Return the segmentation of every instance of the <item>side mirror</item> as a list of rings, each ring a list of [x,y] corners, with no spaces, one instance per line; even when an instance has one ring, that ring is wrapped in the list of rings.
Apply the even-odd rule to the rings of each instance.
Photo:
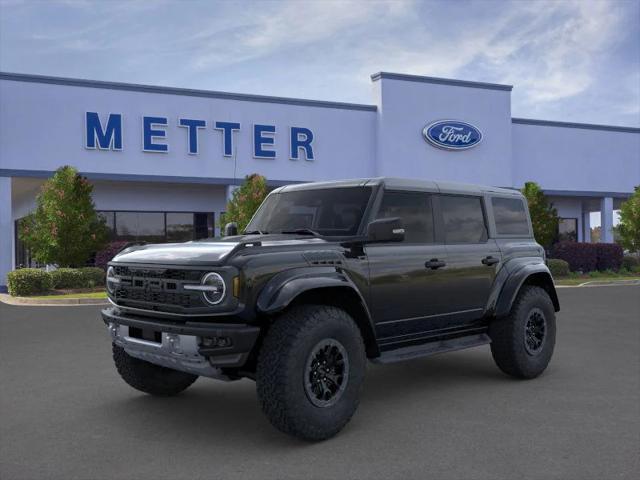
[[[237,223],[233,222],[232,222],[225,224],[224,231],[224,236],[234,236],[238,235],[238,228]]]
[[[404,240],[405,232],[401,220],[397,216],[392,218],[384,218],[375,220],[369,223],[367,228],[366,241],[371,243],[376,242],[400,242]]]

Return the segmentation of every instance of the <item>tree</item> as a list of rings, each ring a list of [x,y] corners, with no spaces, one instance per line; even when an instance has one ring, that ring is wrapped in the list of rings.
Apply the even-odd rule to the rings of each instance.
[[[526,182],[522,192],[527,200],[535,238],[537,242],[546,248],[550,247],[554,240],[557,234],[559,221],[557,211],[548,200],[537,183],[533,182]]]
[[[628,200],[622,203],[620,210],[620,222],[617,228],[620,238],[620,242],[624,248],[632,252],[640,252],[640,186],[636,186],[633,194]]]
[[[34,259],[41,264],[55,264],[61,267],[74,267],[83,266],[92,254],[104,246],[109,232],[104,222],[97,214],[91,195],[93,186],[72,167],[64,166],[56,171],[53,177],[44,183],[36,199],[36,209],[21,221],[19,234],[20,238],[31,251]]]
[[[265,177],[255,173],[245,177],[244,183],[233,192],[232,198],[227,204],[225,213],[221,215],[221,224],[223,227],[226,223],[233,222],[237,224],[239,233],[244,231],[253,215],[269,192]]]

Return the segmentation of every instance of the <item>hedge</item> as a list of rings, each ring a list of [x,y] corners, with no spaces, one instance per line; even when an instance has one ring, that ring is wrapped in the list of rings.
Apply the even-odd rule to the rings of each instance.
[[[8,278],[8,289],[10,294],[14,296],[27,296],[39,293],[45,293],[52,289],[72,289],[91,288],[104,285],[105,281],[105,273],[103,269],[95,267],[87,267],[79,269],[62,268],[49,272],[43,270],[30,268],[20,269],[9,273]]]
[[[10,295],[17,296],[26,296],[41,293],[45,293],[52,288],[52,280],[50,275],[44,270],[29,268],[9,272],[8,277],[8,291]]]
[[[623,251],[621,246],[616,244],[596,243],[561,242],[554,245],[550,258],[565,260],[569,265],[570,271],[576,271],[589,272],[597,270],[601,271],[610,270],[618,270],[622,267]]]
[[[106,270],[108,261],[109,263],[113,257],[131,243],[126,241],[117,241],[109,243],[104,249],[97,252],[96,254],[94,263],[96,267]]]
[[[548,259],[547,264],[551,273],[555,277],[561,277],[568,276],[570,272],[569,264],[567,261],[560,259]]]
[[[635,256],[629,255],[625,255],[622,260],[622,268],[632,272],[640,272],[640,258]]]

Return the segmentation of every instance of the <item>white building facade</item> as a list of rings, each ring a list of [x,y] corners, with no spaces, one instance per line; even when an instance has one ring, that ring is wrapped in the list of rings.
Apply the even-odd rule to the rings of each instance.
[[[602,241],[612,242],[613,212],[640,182],[640,128],[635,128],[522,119],[511,117],[511,86],[388,73],[372,75],[373,97],[371,105],[351,104],[15,74],[0,72],[0,289],[6,288],[6,273],[27,261],[17,237],[18,221],[34,208],[38,188],[60,165],[73,165],[94,184],[94,203],[111,228],[113,240],[179,241],[211,236],[232,189],[248,174],[261,173],[274,186],[297,182],[381,176],[392,176],[484,184],[502,187],[521,188],[526,181],[536,181],[551,198],[562,220],[560,234],[579,241],[590,241],[590,212],[601,212]],[[431,135],[426,127],[438,124]]]

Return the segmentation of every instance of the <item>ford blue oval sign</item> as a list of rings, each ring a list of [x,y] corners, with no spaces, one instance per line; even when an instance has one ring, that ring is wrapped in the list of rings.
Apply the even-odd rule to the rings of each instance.
[[[423,135],[428,142],[437,147],[452,150],[462,150],[472,148],[481,142],[482,138],[482,134],[480,130],[471,124],[454,120],[440,120],[426,126],[423,130]]]

